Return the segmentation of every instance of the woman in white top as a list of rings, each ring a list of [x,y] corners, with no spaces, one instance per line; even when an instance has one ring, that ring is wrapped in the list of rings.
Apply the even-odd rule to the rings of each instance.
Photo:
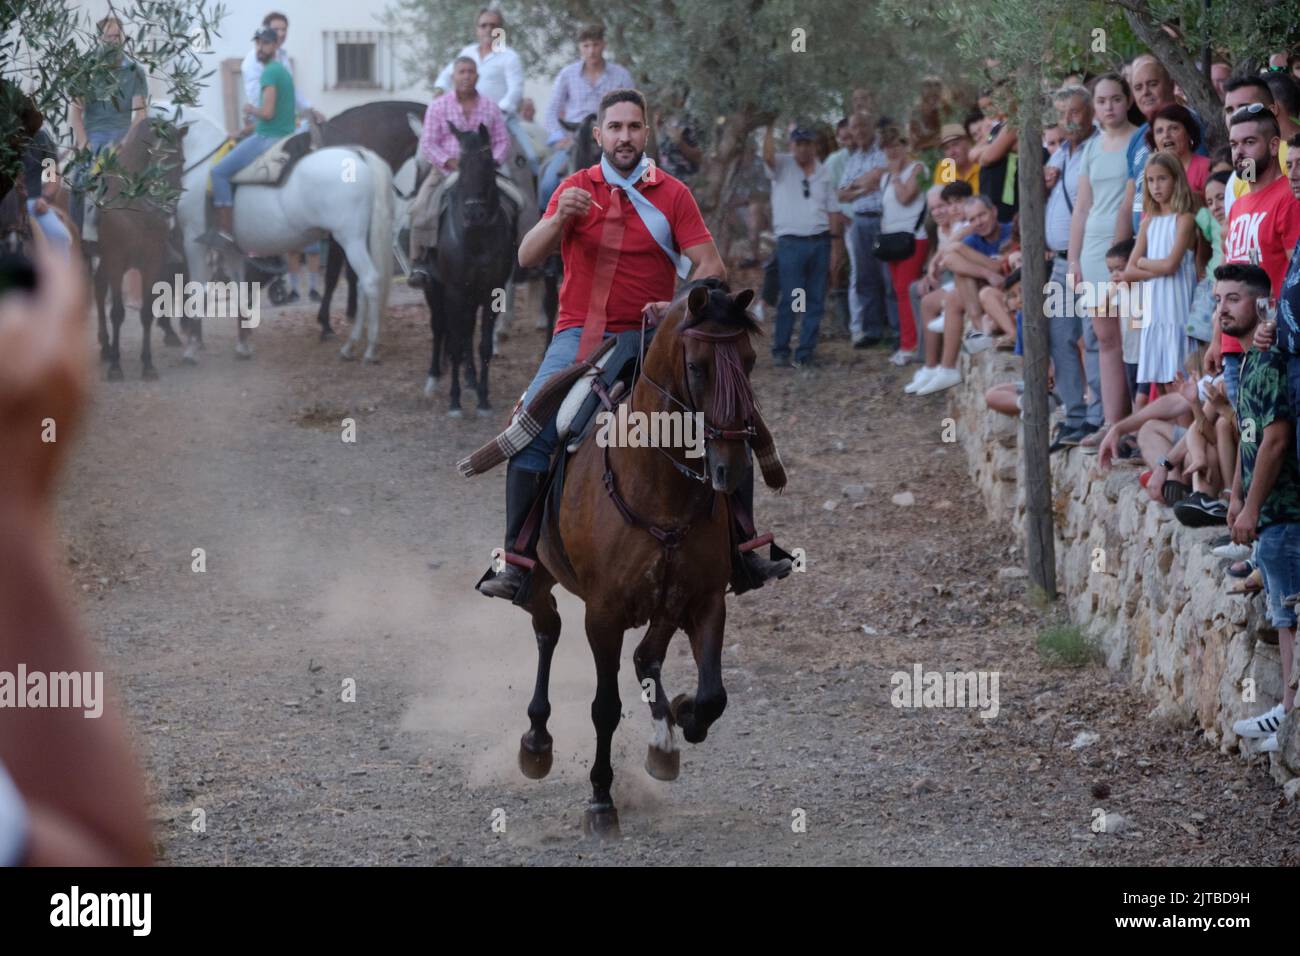
[[[919,331],[909,293],[910,284],[920,277],[926,260],[927,240],[924,224],[926,197],[920,186],[926,171],[925,165],[910,156],[907,138],[899,127],[891,125],[880,130],[880,142],[887,159],[887,171],[881,181],[882,205],[881,235],[892,233],[910,234],[915,238],[911,255],[886,263],[897,299],[899,318],[899,348],[889,360],[899,366],[916,359]]]

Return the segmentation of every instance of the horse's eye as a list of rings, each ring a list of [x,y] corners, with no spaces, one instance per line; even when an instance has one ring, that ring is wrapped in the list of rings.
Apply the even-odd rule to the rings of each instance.
[[[701,370],[701,366],[696,363],[688,362],[687,367],[688,373],[693,374],[699,374]]]

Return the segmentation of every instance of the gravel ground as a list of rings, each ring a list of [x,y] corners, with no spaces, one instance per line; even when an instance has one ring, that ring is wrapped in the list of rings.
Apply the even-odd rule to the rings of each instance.
[[[943,397],[903,397],[904,372],[840,339],[824,341],[819,369],[774,370],[761,358],[754,380],[792,479],[781,497],[759,488],[759,522],[807,553],[807,571],[731,602],[724,662],[730,706],[700,747],[685,745],[679,781],[655,782],[641,768],[651,725],[632,672],[630,634],[613,768],[623,840],[596,844],[580,833],[595,739],[588,714],[595,681],[576,599],[561,594],[562,634],[552,682],[555,769],[545,781],[527,781],[515,764],[537,657],[523,612],[471,591],[501,533],[504,469],[468,482],[455,474],[454,460],[489,438],[537,365],[542,335],[521,321],[492,366],[495,416],[448,419],[445,391],[430,404],[419,394],[428,355],[427,312],[402,289],[385,324],[382,365],[340,364],[335,345],[319,345],[308,308],[265,312],[251,363],[233,359],[233,329],[211,323],[201,366],[190,370],[155,340],[160,382],[139,381],[138,324],[129,312],[122,345],[127,382],[100,384],[61,499],[65,546],[86,621],[122,697],[153,794],[158,856],[164,864],[561,864],[565,863],[844,864],[1293,864],[1296,817],[1264,769],[1215,752],[1191,728],[1147,720],[1150,702],[1105,668],[1050,668],[1034,649],[1049,614],[1024,598],[1023,581],[997,574],[1020,561],[1008,529],[988,522],[955,445],[941,442]],[[998,672],[999,712],[989,719],[970,708],[894,708],[891,674],[923,670]],[[695,685],[688,644],[680,634],[665,665],[669,694]],[[1090,831],[1096,809],[1120,816],[1103,835]],[[339,440],[345,417],[357,421],[356,444]],[[191,571],[193,548],[205,549],[206,573]]]

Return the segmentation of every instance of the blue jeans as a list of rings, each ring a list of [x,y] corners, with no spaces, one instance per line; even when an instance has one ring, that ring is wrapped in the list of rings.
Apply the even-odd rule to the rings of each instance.
[[[1236,407],[1243,353],[1227,353],[1222,355],[1223,372],[1227,395],[1230,402],[1234,408]],[[1291,376],[1291,365],[1289,362],[1288,367],[1289,378]]]
[[[830,238],[828,232],[815,236],[779,236],[777,242],[777,256],[781,293],[778,307],[772,351],[774,357],[780,359],[788,356],[795,315],[793,304],[795,293],[802,289],[804,310],[795,357],[798,362],[811,357],[816,346],[819,327],[823,316],[830,255]]]
[[[580,327],[563,329],[555,334],[532,381],[526,391],[523,401],[526,408],[546,380],[576,362],[582,331]],[[559,443],[558,430],[553,415],[532,442],[512,458],[510,464],[526,471],[545,472],[549,469],[551,457]],[[610,332],[603,337],[610,338]]]
[[[523,127],[517,113],[512,111],[504,115],[508,131],[513,138],[519,149],[523,153],[534,176],[539,174],[539,162],[531,139]]]
[[[852,313],[850,329],[854,342],[864,337],[880,339],[884,337],[887,312],[887,298],[890,283],[886,282],[884,270],[888,265],[877,260],[871,252],[872,245],[880,230],[881,218],[877,216],[864,216],[855,214],[846,239],[852,246],[850,287],[856,298],[851,295],[850,304]]]
[[[558,150],[549,157],[542,169],[539,179],[538,196],[540,212],[544,215],[551,197],[566,174],[569,155],[567,150]]]
[[[29,216],[37,223],[48,240],[56,248],[66,257],[70,254],[71,246],[71,238],[62,221],[55,213],[52,207],[47,209],[44,213],[36,213],[34,208],[37,200],[29,199],[27,204]]]
[[[1263,576],[1266,590],[1269,617],[1274,628],[1296,628],[1297,618],[1295,610],[1284,606],[1283,599],[1293,594],[1300,593],[1300,523],[1278,523],[1259,530],[1256,558]]]
[[[250,135],[236,146],[211,168],[210,175],[212,184],[213,202],[214,207],[228,207],[233,205],[233,188],[230,182],[231,178],[274,144],[279,138],[262,136],[255,133]]]
[[[1079,310],[1071,303],[1065,303],[1063,294],[1059,300],[1063,304],[1060,309],[1050,308],[1046,317],[1048,325],[1049,351],[1053,362],[1056,390],[1063,402],[1065,414],[1064,424],[1067,428],[1076,429],[1084,425],[1088,418],[1088,406],[1085,399],[1085,368],[1078,355],[1077,343],[1083,332]],[[1067,265],[1065,258],[1054,257],[1050,271],[1049,285],[1063,290],[1066,279]]]
[[[95,156],[101,151],[114,145],[126,134],[127,130],[119,131],[96,131],[87,133],[87,147],[93,157],[87,165],[78,167],[71,176],[72,186],[71,216],[79,232],[84,231],[85,191]]]

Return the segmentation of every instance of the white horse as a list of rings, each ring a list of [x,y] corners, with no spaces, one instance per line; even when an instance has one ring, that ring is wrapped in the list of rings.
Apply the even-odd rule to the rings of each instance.
[[[376,153],[360,147],[330,147],[317,150],[299,160],[281,186],[245,185],[236,188],[233,219],[235,239],[240,248],[263,256],[297,251],[328,233],[339,243],[358,278],[359,310],[350,335],[340,351],[341,358],[352,359],[364,326],[367,330],[366,362],[377,361],[380,319],[386,308],[392,272],[392,234],[394,195],[391,169]],[[209,173],[226,133],[207,116],[187,110],[179,123],[188,129],[182,141],[184,152],[183,191],[177,207],[190,279],[202,283],[212,280],[211,249],[197,240],[206,230],[206,208]],[[229,278],[243,277],[243,261],[234,254],[223,256],[223,268]],[[235,351],[243,358],[252,355],[247,330],[240,325]],[[191,332],[184,353],[185,361],[195,362],[198,340]]]

